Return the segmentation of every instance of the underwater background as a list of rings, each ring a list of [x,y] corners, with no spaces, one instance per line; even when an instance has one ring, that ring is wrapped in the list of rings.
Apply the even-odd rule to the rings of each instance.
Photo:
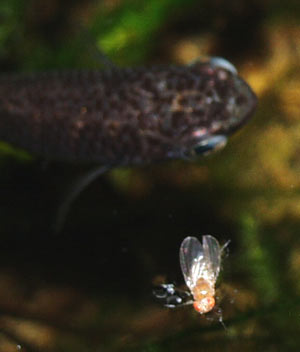
[[[62,2],[55,0],[0,0],[0,72],[14,72],[92,68],[104,69],[110,60],[119,66],[162,64],[187,64],[202,56],[221,56],[233,63],[258,96],[258,109],[248,124],[230,138],[226,148],[213,155],[193,161],[175,161],[141,167],[113,169],[97,179],[74,202],[61,233],[53,234],[53,223],[56,211],[69,184],[79,175],[86,171],[86,167],[48,161],[2,142],[0,152],[0,352],[28,351],[109,351],[113,352],[124,351],[162,352],[167,351],[298,351],[300,344],[300,10],[300,1],[234,0],[70,0]],[[211,233],[222,244],[230,240],[218,283],[218,298],[226,330],[214,315],[200,316],[189,306],[171,311],[163,307],[152,296],[152,285],[163,282],[183,283],[178,254],[180,244],[185,236],[200,236]]]

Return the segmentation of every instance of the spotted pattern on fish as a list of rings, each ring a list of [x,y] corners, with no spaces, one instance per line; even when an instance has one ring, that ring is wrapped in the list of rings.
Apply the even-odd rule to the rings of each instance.
[[[206,145],[215,136],[227,136],[244,124],[253,113],[256,106],[256,97],[247,83],[232,70],[224,65],[218,65],[212,60],[203,60],[188,66],[162,66],[112,69],[105,71],[55,72],[15,75],[5,74],[0,77],[0,139],[37,154],[53,159],[61,159],[76,162],[92,162],[117,166],[149,163],[169,159],[187,158],[202,153],[200,146]],[[212,149],[219,143],[213,142]]]

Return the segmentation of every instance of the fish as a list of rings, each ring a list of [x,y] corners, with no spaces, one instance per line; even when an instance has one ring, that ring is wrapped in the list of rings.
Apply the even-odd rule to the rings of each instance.
[[[193,160],[200,155],[206,155],[225,146],[229,135],[245,124],[254,113],[257,103],[255,94],[246,82],[238,75],[235,67],[225,59],[216,57],[200,59],[189,65],[159,65],[147,67],[118,68],[113,67],[100,71],[74,71],[8,74],[0,74],[0,139],[48,160],[59,160],[74,163],[97,165],[87,175],[74,183],[59,208],[55,227],[55,233],[60,230],[71,204],[87,185],[108,170],[114,167],[143,165],[175,159]]]
[[[197,61],[187,66],[161,65],[147,67],[113,68],[101,71],[74,71],[13,74],[0,74],[0,139],[13,145],[50,160],[60,160],[77,163],[93,163],[111,167],[141,165],[173,159],[192,159],[199,155],[204,155],[225,145],[229,135],[246,123],[253,114],[257,104],[257,98],[247,83],[240,77],[232,64],[221,58],[210,58]]]

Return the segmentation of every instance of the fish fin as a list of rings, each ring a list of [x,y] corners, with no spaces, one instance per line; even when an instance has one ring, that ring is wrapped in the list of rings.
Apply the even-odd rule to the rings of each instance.
[[[68,213],[72,204],[82,191],[99,176],[107,171],[112,167],[104,165],[106,166],[98,166],[88,171],[88,172],[81,176],[72,183],[65,197],[62,201],[58,208],[53,226],[53,230],[57,235],[62,229],[64,224]]]

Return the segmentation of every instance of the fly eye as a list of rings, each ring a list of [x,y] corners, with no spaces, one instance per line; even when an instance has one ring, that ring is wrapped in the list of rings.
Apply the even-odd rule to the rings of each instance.
[[[227,137],[223,135],[216,135],[208,138],[202,141],[197,145],[195,146],[193,150],[196,155],[198,155],[207,154],[220,149],[224,147],[226,145],[227,141]]]
[[[213,66],[222,68],[233,73],[233,74],[237,75],[237,70],[235,67],[235,66],[225,59],[220,57],[212,57],[210,60],[210,62]]]

